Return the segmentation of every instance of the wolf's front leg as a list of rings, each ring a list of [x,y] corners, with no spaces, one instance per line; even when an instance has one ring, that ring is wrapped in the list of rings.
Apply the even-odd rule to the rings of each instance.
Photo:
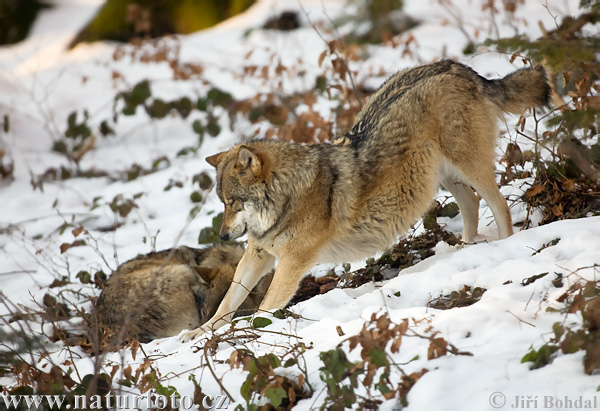
[[[207,331],[221,327],[231,321],[234,313],[263,276],[269,272],[273,267],[275,261],[275,257],[263,250],[254,246],[249,242],[248,247],[238,265],[231,285],[213,317],[197,329],[182,334],[178,337],[181,341],[186,342],[195,339]]]
[[[307,259],[303,256],[299,257],[287,254],[282,256],[279,262],[270,286],[260,306],[259,311],[268,311],[270,310],[284,308],[293,297],[298,289],[299,283],[303,276],[316,262],[312,259]],[[315,255],[312,253],[307,253],[307,255]]]

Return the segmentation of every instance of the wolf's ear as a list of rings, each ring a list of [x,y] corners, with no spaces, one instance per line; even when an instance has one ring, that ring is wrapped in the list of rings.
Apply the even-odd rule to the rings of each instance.
[[[250,168],[254,176],[258,176],[260,173],[262,168],[262,164],[260,159],[258,155],[253,152],[249,147],[245,146],[241,146],[239,152],[238,159],[238,163],[241,169],[245,169]]]
[[[199,276],[203,279],[208,283],[210,283],[217,275],[219,270],[217,269],[213,269],[197,266],[195,267],[194,267]]]
[[[223,158],[226,153],[227,152],[220,152],[220,153],[207,157],[206,160],[210,165],[216,168]]]

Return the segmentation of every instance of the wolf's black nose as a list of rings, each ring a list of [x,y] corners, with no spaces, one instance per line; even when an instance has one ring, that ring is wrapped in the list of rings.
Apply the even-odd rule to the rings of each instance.
[[[228,241],[230,238],[230,236],[227,232],[226,234],[222,234],[220,235],[220,239],[223,241]]]

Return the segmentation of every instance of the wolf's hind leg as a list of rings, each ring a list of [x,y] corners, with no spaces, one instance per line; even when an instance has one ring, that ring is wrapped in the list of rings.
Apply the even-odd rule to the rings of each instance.
[[[442,180],[442,185],[453,195],[457,202],[463,218],[463,233],[462,240],[467,243],[473,242],[476,235],[477,235],[479,216],[479,200],[469,185],[462,182],[454,181],[449,178]]]
[[[498,187],[495,178],[493,167],[484,167],[471,175],[465,174],[467,181],[485,200],[493,213],[494,219],[498,228],[498,233],[500,240],[513,234],[510,211],[506,201],[502,195]]]

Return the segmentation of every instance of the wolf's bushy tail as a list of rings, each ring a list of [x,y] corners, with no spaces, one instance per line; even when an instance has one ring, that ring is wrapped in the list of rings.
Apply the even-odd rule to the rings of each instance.
[[[500,79],[488,80],[484,82],[484,91],[488,98],[503,112],[519,114],[524,113],[525,109],[547,104],[550,97],[551,89],[547,79],[546,74],[541,65],[535,68],[525,68],[514,72]]]

